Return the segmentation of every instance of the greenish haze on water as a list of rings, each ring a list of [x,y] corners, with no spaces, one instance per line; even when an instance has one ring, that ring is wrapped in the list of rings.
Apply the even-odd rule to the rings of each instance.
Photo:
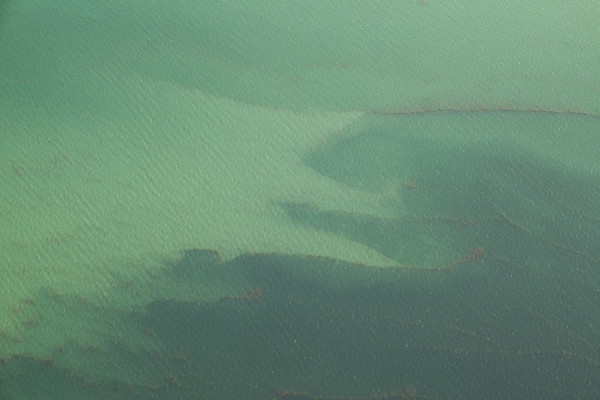
[[[592,2],[573,4],[538,0],[487,2],[389,1],[144,1],[0,1],[0,400],[45,399],[220,399],[311,400],[596,399],[600,390],[600,123],[600,8]]]

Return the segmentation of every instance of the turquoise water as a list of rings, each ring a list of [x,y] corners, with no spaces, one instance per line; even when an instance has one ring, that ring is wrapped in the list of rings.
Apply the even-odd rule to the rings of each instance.
[[[94,2],[56,1],[51,4],[32,0],[0,3],[0,294],[0,399],[384,399],[594,399],[599,391],[600,341],[600,166],[596,159],[600,146],[599,9],[592,4],[573,6],[540,1],[445,4],[429,1],[231,2]]]

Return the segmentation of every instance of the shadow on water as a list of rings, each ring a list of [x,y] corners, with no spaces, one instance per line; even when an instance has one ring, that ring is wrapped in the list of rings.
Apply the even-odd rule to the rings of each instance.
[[[121,318],[138,327],[141,337],[149,336],[163,344],[160,350],[150,352],[116,348],[109,364],[124,377],[110,381],[78,378],[77,371],[57,367],[52,360],[39,361],[20,356],[3,362],[3,375],[12,377],[0,384],[6,398],[19,398],[14,392],[35,395],[42,384],[46,393],[63,393],[62,398],[179,398],[245,398],[249,399],[374,398],[473,399],[529,398],[538,399],[592,398],[599,388],[597,378],[600,366],[596,312],[588,308],[600,300],[599,288],[591,283],[566,281],[549,273],[532,275],[486,252],[450,269],[374,268],[318,257],[270,255],[245,255],[229,262],[207,262],[203,251],[189,250],[171,272],[172,276],[199,279],[218,270],[224,276],[244,276],[249,284],[247,294],[210,301],[157,300],[138,312],[123,314]],[[85,359],[103,368],[100,351],[89,351]],[[144,375],[152,378],[143,384],[128,381],[129,376]],[[25,384],[30,380],[37,382],[33,387]]]
[[[583,201],[599,193],[599,183],[590,177],[561,169],[530,153],[501,142],[451,141],[428,139],[423,130],[403,130],[397,119],[377,116],[355,132],[308,155],[305,162],[324,175],[375,193],[385,187],[385,201],[396,202],[398,216],[385,218],[372,215],[322,209],[313,204],[281,203],[294,222],[359,242],[397,262],[395,267],[383,268],[306,255],[246,254],[225,262],[209,250],[186,250],[178,262],[168,265],[149,284],[164,288],[191,287],[235,279],[236,289],[216,297],[199,296],[192,301],[160,296],[143,308],[128,312],[97,308],[73,299],[84,314],[108,313],[117,333],[100,348],[59,348],[52,358],[41,360],[22,355],[2,361],[0,398],[53,398],[39,393],[61,393],[61,398],[212,399],[509,399],[593,399],[600,391],[600,312],[600,255],[594,245],[600,237],[599,205]],[[68,354],[100,371],[115,370],[109,380],[104,372],[83,374],[59,361]],[[123,344],[124,336],[157,344],[152,349]]]

